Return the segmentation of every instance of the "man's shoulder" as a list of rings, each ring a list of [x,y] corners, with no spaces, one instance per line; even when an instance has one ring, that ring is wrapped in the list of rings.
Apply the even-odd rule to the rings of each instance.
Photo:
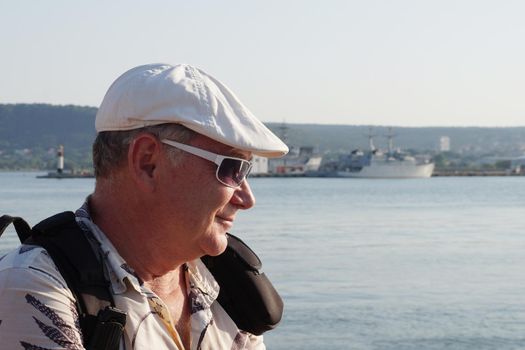
[[[83,349],[81,342],[81,332],[78,326],[78,314],[75,309],[74,298],[51,258],[42,247],[31,245],[21,245],[0,259],[0,315],[1,325],[0,330],[1,348],[12,349],[24,347],[26,349],[43,349],[54,348],[59,344],[68,344],[71,349]]]
[[[15,285],[22,284],[29,286],[33,280],[46,279],[51,283],[64,288],[66,284],[52,259],[45,249],[37,245],[23,244],[12,250],[5,255],[0,257],[0,284],[0,288],[11,287]]]
[[[6,254],[0,257],[0,271],[5,269],[14,268],[26,268],[32,265],[46,262],[47,260],[51,260],[48,254],[45,249],[37,245],[26,244],[22,244],[17,247],[13,249]]]

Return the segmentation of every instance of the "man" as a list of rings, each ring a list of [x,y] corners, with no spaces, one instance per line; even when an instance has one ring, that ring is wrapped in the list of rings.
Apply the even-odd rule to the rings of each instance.
[[[205,255],[215,256],[222,253],[227,245],[226,232],[231,229],[238,211],[251,208],[256,203],[246,178],[251,166],[250,159],[255,155],[274,157],[284,155],[289,149],[245,108],[233,93],[217,80],[201,70],[188,65],[153,64],[135,68],[125,73],[114,82],[107,92],[96,116],[97,137],[92,148],[96,180],[95,191],[75,214],[77,222],[103,261],[116,307],[126,313],[127,319],[120,347],[126,349],[264,349],[261,337],[239,330],[231,318],[217,302],[218,284],[199,258]],[[51,259],[43,248],[25,245],[0,260],[0,349],[83,349],[81,332],[72,294]]]

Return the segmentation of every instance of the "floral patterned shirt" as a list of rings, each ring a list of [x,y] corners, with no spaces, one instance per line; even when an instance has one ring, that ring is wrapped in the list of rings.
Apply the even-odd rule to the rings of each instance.
[[[73,296],[49,255],[43,248],[31,245],[22,245],[0,259],[0,349],[22,349],[29,350],[62,349],[84,349],[78,318]],[[128,314],[124,334],[120,344],[120,349],[171,349],[184,350],[183,346],[167,307],[161,299],[141,283],[104,234],[91,220],[87,202],[75,213],[77,222],[93,244],[99,247],[104,260],[105,271],[110,282],[116,306]],[[261,336],[255,336],[238,329],[234,323],[218,302],[214,302],[219,293],[219,286],[209,271],[201,261],[198,259],[185,264],[187,288],[191,302],[191,349],[226,349],[231,350],[244,349],[265,350]]]

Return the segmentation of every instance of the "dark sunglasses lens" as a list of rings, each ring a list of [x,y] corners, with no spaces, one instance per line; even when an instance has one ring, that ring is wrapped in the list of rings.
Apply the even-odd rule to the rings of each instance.
[[[220,180],[229,185],[234,186],[239,186],[247,175],[250,169],[250,163],[235,159],[225,158],[219,167],[218,172],[218,176]]]

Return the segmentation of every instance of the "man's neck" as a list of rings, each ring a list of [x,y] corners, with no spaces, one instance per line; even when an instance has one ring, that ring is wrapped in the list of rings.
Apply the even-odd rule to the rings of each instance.
[[[90,196],[89,203],[91,218],[111,242],[119,254],[134,271],[142,281],[151,281],[158,277],[161,277],[185,263],[183,259],[176,261],[172,255],[170,260],[162,258],[162,254],[156,254],[163,247],[155,247],[156,242],[152,237],[155,230],[155,220],[151,216],[144,212],[144,205],[139,206],[134,198],[122,198],[111,195],[111,188],[99,188]],[[141,211],[133,209],[141,206]]]
[[[164,302],[169,311],[172,320],[179,336],[186,349],[190,349],[191,338],[190,315],[190,304],[187,289],[186,272],[184,267],[180,267],[162,276],[155,278],[149,281],[143,283]]]
[[[104,233],[111,242],[119,254],[134,271],[144,284],[162,300],[168,309],[175,327],[185,348],[189,349],[191,329],[190,324],[190,304],[187,290],[186,273],[184,263],[192,259],[184,255],[185,249],[183,245],[174,245],[182,250],[169,255],[161,254],[166,248],[163,238],[168,230],[172,235],[171,225],[169,231],[155,216],[156,210],[155,201],[149,199],[145,196],[137,196],[132,183],[128,183],[125,178],[120,181],[98,181],[94,192],[91,196],[89,202],[91,217],[93,221]]]

